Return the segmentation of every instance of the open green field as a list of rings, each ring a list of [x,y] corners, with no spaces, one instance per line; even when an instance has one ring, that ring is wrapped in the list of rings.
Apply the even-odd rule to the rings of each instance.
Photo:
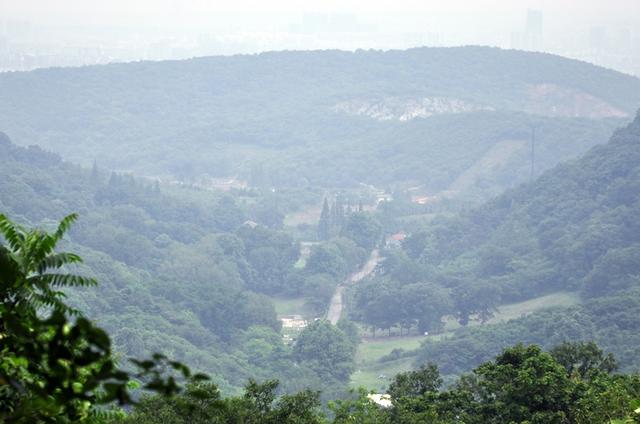
[[[355,372],[352,374],[350,384],[353,388],[363,387],[370,391],[382,392],[387,388],[392,379],[395,375],[412,369],[413,361],[413,357],[409,357],[383,363],[375,363],[365,367],[357,367]]]
[[[367,338],[362,341],[358,348],[356,355],[356,371],[352,374],[350,383],[352,387],[364,387],[368,390],[380,390],[388,385],[391,378],[398,373],[406,371],[411,369],[413,358],[401,358],[393,361],[389,361],[382,363],[377,361],[382,357],[389,354],[393,349],[402,349],[406,351],[417,349],[420,345],[428,337],[422,336],[409,336],[405,337],[380,337],[376,339]]]
[[[304,306],[305,302],[305,298],[291,298],[275,297],[271,296],[269,297],[274,305],[276,312],[279,317],[290,315],[303,315],[304,317],[306,311]]]
[[[305,306],[305,298],[292,298],[268,296],[272,302],[276,311],[278,318],[291,315],[298,315],[305,317],[307,313]],[[281,331],[282,336],[289,339],[293,338],[295,340],[302,330],[301,328],[283,327]]]
[[[507,321],[525,316],[540,310],[553,307],[568,307],[576,305],[580,303],[580,299],[578,294],[573,292],[559,292],[531,299],[521,302],[503,305],[499,307],[493,318],[487,321],[486,324],[494,324]],[[449,318],[445,320],[445,330],[450,331],[459,328],[460,324],[453,318]],[[481,325],[481,322],[477,320],[471,320],[469,326]]]
[[[380,391],[386,388],[394,375],[412,369],[414,357],[405,357],[390,361],[379,362],[380,358],[390,353],[395,349],[402,349],[408,351],[417,349],[421,343],[427,340],[435,341],[448,336],[451,332],[460,327],[458,323],[454,318],[446,319],[445,332],[437,335],[421,336],[385,337],[386,332],[381,332],[378,338],[365,337],[359,346],[356,355],[356,371],[352,374],[350,385],[354,387],[364,387],[368,390]],[[580,302],[579,296],[572,292],[560,292],[520,302],[500,306],[494,317],[484,325],[494,324],[521,317],[546,308],[555,307],[567,307],[575,305]],[[481,325],[480,321],[471,321],[470,326]]]
[[[546,308],[557,307],[568,307],[576,305],[580,303],[580,299],[578,294],[574,292],[559,292],[551,294],[527,300],[522,302],[504,305],[499,307],[498,311],[492,319],[487,322],[491,324],[508,321],[508,320],[518,318]]]
[[[394,349],[402,349],[406,351],[413,350],[419,347],[422,341],[428,338],[424,336],[411,336],[409,337],[380,337],[376,339],[372,339],[368,338],[362,341],[356,354],[356,362],[360,364],[366,364],[378,361],[382,357],[388,354]]]
[[[284,219],[284,225],[294,227],[303,224],[315,225],[318,221],[320,217],[321,211],[321,205],[314,205],[307,208],[303,210],[294,212],[286,215]]]

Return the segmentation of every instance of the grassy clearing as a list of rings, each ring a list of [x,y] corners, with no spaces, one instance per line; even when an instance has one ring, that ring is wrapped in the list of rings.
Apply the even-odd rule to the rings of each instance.
[[[492,319],[487,322],[491,324],[508,321],[508,320],[518,318],[524,315],[528,315],[539,310],[552,307],[568,307],[576,305],[580,303],[580,299],[578,294],[574,292],[560,292],[535,298],[525,301],[501,306],[496,314]]]
[[[554,307],[568,307],[576,305],[580,303],[580,299],[578,294],[574,292],[559,292],[531,299],[521,302],[503,305],[499,307],[493,318],[492,318],[485,324],[494,324],[503,322],[522,317],[543,309]],[[452,317],[445,320],[445,329],[448,331],[454,330],[460,327],[457,321]],[[480,321],[474,320],[469,323],[469,326],[481,325]]]
[[[308,312],[305,307],[305,298],[290,298],[269,296],[269,298],[273,304],[278,318],[291,315],[300,315],[304,317]],[[302,330],[301,328],[283,327],[281,331],[282,336],[288,338],[296,339]]]
[[[286,215],[284,219],[284,225],[294,227],[303,224],[316,225],[320,217],[321,211],[321,206],[316,206],[309,207],[304,210],[292,213]]]
[[[390,353],[394,349],[401,349],[408,351],[417,349],[424,340],[436,341],[446,337],[460,326],[454,318],[446,319],[445,332],[437,335],[423,336],[386,337],[386,332],[379,332],[380,336],[376,338],[366,337],[359,346],[356,355],[356,370],[351,377],[350,386],[355,387],[364,387],[368,390],[380,391],[386,388],[393,377],[397,374],[412,369],[414,357],[406,357],[391,361],[379,362],[380,358]],[[487,324],[495,324],[517,318],[550,307],[567,307],[575,305],[581,301],[576,293],[568,292],[559,292],[521,302],[500,306],[495,315]],[[480,325],[480,321],[471,321],[470,326]]]
[[[289,315],[305,315],[306,311],[304,306],[305,302],[305,298],[293,298],[273,297],[269,297],[274,305],[278,317]]]
[[[364,387],[368,390],[374,390],[378,391],[386,388],[393,377],[397,374],[412,369],[413,357],[402,358],[392,361],[378,362],[380,358],[390,353],[395,349],[401,349],[408,351],[417,349],[423,341],[429,337],[423,336],[406,336],[404,337],[380,337],[375,339],[367,338],[361,342],[356,353],[356,371],[352,374],[350,384],[353,387]],[[437,336],[431,336],[428,338],[439,337]]]
[[[392,378],[397,374],[412,369],[413,362],[413,358],[403,358],[393,361],[382,363],[376,363],[366,367],[357,367],[355,372],[351,376],[350,386],[355,388],[359,387],[363,387],[369,390],[380,392],[387,388]]]
[[[365,339],[359,346],[356,355],[356,362],[359,364],[369,364],[377,361],[382,357],[389,354],[394,349],[402,349],[406,351],[413,350],[419,347],[422,341],[423,341],[428,337],[422,336],[413,336],[409,337],[393,337],[389,338],[385,337],[381,337],[377,339]]]

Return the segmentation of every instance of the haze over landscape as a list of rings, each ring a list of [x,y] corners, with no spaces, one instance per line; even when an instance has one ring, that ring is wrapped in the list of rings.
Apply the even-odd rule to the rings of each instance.
[[[616,424],[640,422],[640,29],[640,3],[633,1],[413,1],[237,2],[221,5],[205,1],[0,1],[0,423],[163,424],[260,423]]]
[[[598,0],[572,1],[527,0],[505,1],[495,0],[431,2],[409,0],[393,1],[300,1],[282,0],[263,2],[245,0],[229,3],[192,0],[186,1],[113,1],[100,3],[75,0],[49,2],[41,0],[3,0],[0,4],[0,70],[20,70],[51,66],[64,66],[137,60],[181,59],[195,56],[262,52],[272,50],[347,49],[400,49],[423,46],[483,45],[548,52],[582,60],[640,76],[640,6],[636,0],[602,1]]]

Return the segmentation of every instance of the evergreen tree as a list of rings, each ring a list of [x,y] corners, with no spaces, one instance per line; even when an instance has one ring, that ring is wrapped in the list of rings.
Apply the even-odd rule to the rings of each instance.
[[[90,181],[92,185],[97,186],[100,182],[100,175],[96,160],[94,160],[90,177]]]
[[[323,206],[318,226],[318,236],[320,240],[326,240],[330,237],[331,223],[331,213],[328,202],[327,198],[324,198]]]
[[[113,172],[112,172],[110,176],[109,181],[108,183],[110,187],[115,187],[119,185],[120,185],[121,178],[120,177],[117,173]]]

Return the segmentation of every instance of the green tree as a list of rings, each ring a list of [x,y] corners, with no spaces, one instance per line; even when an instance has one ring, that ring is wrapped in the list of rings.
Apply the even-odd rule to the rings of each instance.
[[[294,357],[298,360],[305,363],[312,369],[322,376],[329,376],[343,382],[347,381],[354,369],[353,356],[355,352],[354,347],[349,338],[342,331],[325,320],[317,320],[305,328],[298,337],[293,348]]]
[[[573,384],[562,365],[556,362],[552,356],[534,345],[528,346],[518,345],[506,350],[493,361],[484,364],[473,371],[477,379],[473,389],[479,402],[475,411],[477,415],[473,422],[486,423],[524,422],[539,423],[559,423],[572,422],[570,413],[573,403]]]
[[[469,322],[472,315],[476,315],[483,323],[492,317],[500,301],[499,289],[493,284],[479,282],[475,283],[462,284],[453,290],[452,297],[458,321],[461,325],[466,326]]]
[[[330,402],[328,406],[334,416],[333,424],[349,424],[353,423],[364,424],[389,424],[392,422],[387,414],[377,405],[368,398],[366,390],[361,387],[358,391],[352,390],[349,396],[343,399],[337,400]]]
[[[319,240],[326,240],[330,237],[331,225],[332,222],[331,217],[331,213],[328,202],[327,198],[325,197],[318,225],[318,236]]]
[[[0,232],[7,244],[0,246],[0,399],[0,421],[24,423],[55,422],[65,423],[86,420],[101,414],[94,405],[117,401],[122,404],[133,402],[127,389],[132,375],[119,369],[112,355],[110,338],[106,333],[64,302],[64,288],[96,285],[94,280],[83,276],[62,272],[70,265],[81,263],[81,258],[73,253],[55,252],[55,247],[78,216],[74,214],[64,218],[53,233],[37,229],[28,230],[12,222],[5,215],[0,215]],[[190,370],[183,364],[167,360],[164,356],[157,354],[150,360],[132,362],[141,371],[133,376],[147,380],[144,388],[166,394],[176,393],[180,389],[174,376],[162,377],[162,368],[169,367],[187,378],[191,377]]]
[[[410,371],[403,373],[397,374],[394,379],[390,384],[387,393],[394,399],[398,399],[402,397],[416,397],[421,396],[429,392],[437,392],[443,381],[435,364],[422,365],[418,370]]]
[[[146,397],[139,403],[128,417],[118,420],[117,424],[230,424],[234,423],[251,424],[317,424],[325,422],[319,410],[319,393],[307,390],[291,395],[275,396],[279,381],[269,380],[259,384],[252,380],[246,385],[243,396],[222,398],[216,386],[212,384],[189,385],[185,393],[168,399],[160,396]]]
[[[312,251],[307,261],[305,269],[307,272],[316,274],[321,273],[328,274],[339,279],[343,278],[349,271],[345,258],[344,258],[340,249],[335,243],[328,242],[313,247]]]
[[[423,333],[428,331],[433,332],[441,331],[443,326],[442,317],[452,311],[452,303],[448,291],[434,284],[428,283],[418,283],[407,285],[401,288],[399,292],[400,306],[408,322],[417,321],[419,331]]]
[[[357,212],[350,215],[342,229],[341,235],[354,241],[360,246],[368,250],[375,248],[379,241],[382,235],[382,226],[376,218],[370,214],[362,212]]]
[[[222,422],[216,419],[225,413],[226,406],[217,387],[210,383],[201,383],[188,386],[183,394],[169,398],[161,396],[155,396],[145,395],[135,407],[132,412],[125,417],[115,420],[115,424],[204,424]]]
[[[551,349],[550,353],[558,363],[565,367],[567,374],[571,375],[577,373],[582,379],[593,377],[595,373],[602,373],[609,374],[617,369],[617,364],[612,354],[606,354],[593,342],[565,342]]]

